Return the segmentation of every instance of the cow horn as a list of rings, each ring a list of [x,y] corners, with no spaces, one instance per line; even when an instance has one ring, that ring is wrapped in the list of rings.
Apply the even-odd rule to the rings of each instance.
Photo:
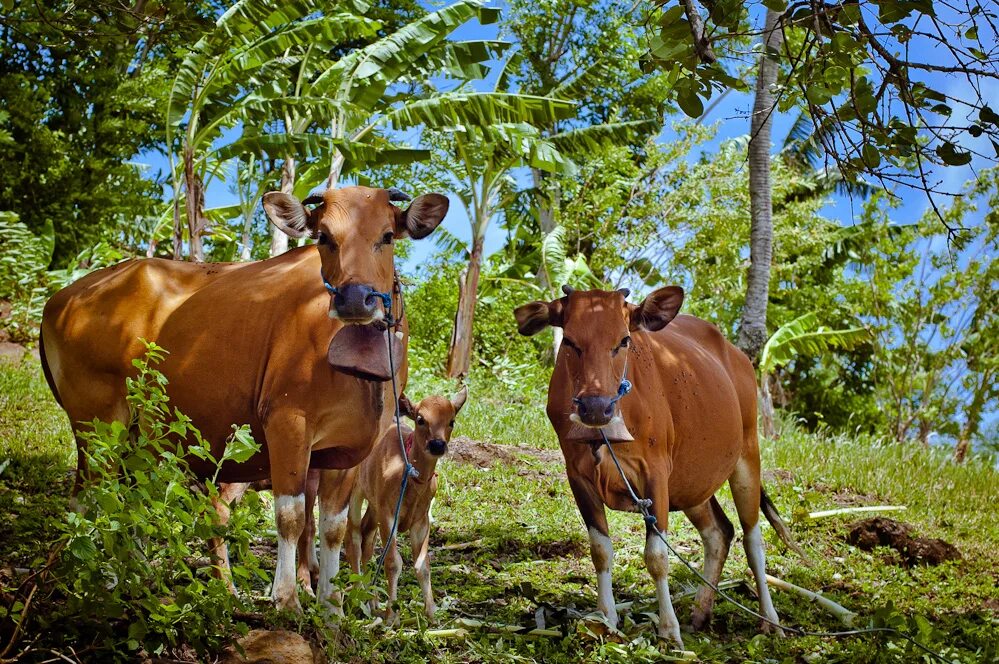
[[[387,189],[389,196],[389,200],[395,202],[403,202],[412,200],[410,196],[397,188],[393,187]]]
[[[302,202],[303,204],[308,205],[318,204],[324,202],[324,194],[329,186],[324,182],[313,188]]]
[[[567,296],[572,294],[575,290],[574,288],[569,285],[563,285],[562,288],[563,293]]]
[[[630,293],[630,289],[626,288],[622,288],[617,290],[617,292],[621,293],[624,297],[626,299],[629,297]]]

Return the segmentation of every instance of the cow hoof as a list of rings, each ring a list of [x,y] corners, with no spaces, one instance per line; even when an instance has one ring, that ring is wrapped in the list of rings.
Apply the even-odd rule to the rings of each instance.
[[[695,608],[692,616],[691,627],[692,631],[705,631],[710,625],[712,615],[711,612],[706,612],[698,608]]]
[[[778,626],[766,621],[760,620],[759,627],[761,633],[769,635],[773,635],[782,638],[785,636],[785,632]]]
[[[660,627],[658,631],[658,637],[663,640],[673,642],[679,650],[684,650],[684,644],[677,625],[675,629],[671,629],[663,627]]]
[[[281,598],[279,597],[274,599],[276,608],[280,611],[289,611],[299,615],[303,613],[297,594],[294,594],[289,597]]]

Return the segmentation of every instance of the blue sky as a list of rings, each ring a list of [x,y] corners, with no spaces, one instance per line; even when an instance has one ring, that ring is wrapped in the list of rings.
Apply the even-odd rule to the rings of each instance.
[[[749,134],[749,114],[753,100],[751,94],[732,92],[719,103],[704,121],[709,124],[718,124],[717,136],[701,146],[698,152],[689,154],[689,160],[697,160],[703,152],[713,153],[722,141]],[[901,188],[896,191],[902,205],[891,215],[897,223],[913,223],[923,215],[929,205],[924,193],[918,190]],[[974,169],[980,169],[990,165],[977,158],[969,167],[939,169],[939,173],[931,173],[931,182],[941,182],[944,190],[957,191],[963,183],[973,176]],[[846,225],[853,224],[861,208],[861,201],[835,195],[822,211],[823,215]],[[467,240],[470,234],[467,216],[460,202],[452,196],[452,207],[443,225],[457,237]],[[501,38],[499,24],[483,26],[471,21],[453,34],[456,40]],[[206,195],[206,206],[212,207],[236,203],[236,197],[225,183],[217,180],[210,183]],[[956,97],[967,96],[967,81],[954,75],[937,74],[930,80],[931,84]],[[161,153],[149,152],[139,156],[138,161],[149,165],[150,176],[169,173],[168,159]],[[775,113],[772,142],[778,146],[787,134],[795,117],[793,112],[789,114]],[[424,260],[433,249],[432,242],[416,242],[407,267]],[[914,41],[911,45],[910,57],[932,60],[933,55],[927,44]],[[503,239],[503,233],[495,226],[487,237],[486,252],[497,250]],[[675,138],[668,117],[659,140],[666,143]],[[999,85],[993,84],[991,90],[985,89],[985,98],[999,98]],[[488,80],[472,83],[475,88],[484,89],[492,83]],[[753,17],[761,23],[762,15],[756,6]],[[946,205],[946,198],[941,197],[937,205]],[[495,6],[503,8],[506,3],[494,2]],[[238,135],[238,128],[230,131]]]

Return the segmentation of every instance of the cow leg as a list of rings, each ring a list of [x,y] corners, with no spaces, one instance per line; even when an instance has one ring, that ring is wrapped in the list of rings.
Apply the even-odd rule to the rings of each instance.
[[[646,543],[644,554],[646,566],[656,586],[659,609],[659,626],[658,633],[660,638],[671,639],[682,649],[683,645],[679,624],[672,603],[668,580],[669,572],[669,552],[664,540],[668,527],[669,503],[668,494],[664,486],[651,485],[649,493],[652,500],[652,514],[659,519],[655,526],[647,524]]]
[[[337,611],[342,605],[342,595],[335,587],[334,583],[340,567],[340,553],[347,527],[348,513],[348,502],[352,475],[351,471],[324,470],[321,474],[321,480],[319,489],[321,526],[320,539],[321,543],[318,594],[320,601],[332,605]]]
[[[351,494],[348,506],[346,548],[346,555],[351,569],[354,574],[361,574],[362,548],[362,525],[364,498],[360,491],[356,489]]]
[[[760,480],[759,459],[757,454],[754,464],[752,459],[744,457],[739,460],[729,482],[732,494],[738,513],[744,536],[743,544],[749,566],[755,578],[761,612],[769,621],[780,622],[772,602],[766,578],[765,559],[762,535],[759,524],[760,506]],[[783,635],[783,630],[770,623],[761,620],[761,632]]]
[[[722,510],[716,499],[713,495],[710,500],[694,508],[685,510],[686,515],[699,532],[704,546],[704,563],[702,573],[711,584],[716,586],[719,582],[734,534],[734,528]],[[704,585],[699,589],[695,602],[692,621],[692,628],[699,631],[709,625],[716,593],[711,587]]]
[[[314,595],[313,589],[318,586],[319,570],[319,564],[316,553],[316,531],[315,508],[319,483],[319,471],[310,470],[307,478],[305,495],[306,513],[305,527],[298,543],[297,552],[297,576],[298,582],[310,595]]]
[[[597,576],[598,596],[597,607],[612,627],[616,628],[619,623],[612,588],[611,570],[613,562],[613,549],[604,504],[592,484],[581,479],[570,477],[569,481],[571,490],[588,532],[592,560]]]
[[[415,573],[421,588],[426,616],[430,622],[433,622],[436,609],[431,586],[429,558],[429,517],[419,519],[410,529],[410,542],[413,552]]]
[[[386,620],[391,621],[394,617],[394,603],[396,602],[398,582],[402,566],[402,560],[398,548],[398,531],[390,543],[388,541],[392,524],[390,520],[380,522],[380,530],[381,538],[387,549],[384,561],[385,573],[388,589],[387,605],[384,613]]]
[[[212,504],[218,515],[221,526],[227,526],[231,518],[231,510],[241,499],[250,485],[249,483],[222,483],[218,497],[212,499]],[[213,572],[217,578],[224,580],[232,594],[236,595],[236,589],[232,580],[231,570],[227,544],[224,538],[218,537],[209,539],[209,545],[213,566]]]
[[[310,450],[305,441],[305,420],[299,413],[283,410],[273,414],[264,426],[266,440],[271,441],[268,447],[276,524],[278,536],[277,549],[277,560],[272,588],[272,597],[278,609],[291,609],[300,613],[301,607],[297,594],[296,561],[297,546],[306,526],[306,488],[310,455]]]
[[[369,503],[362,520],[361,525],[362,540],[361,549],[361,565],[364,566],[370,561],[374,553],[375,538],[378,529],[377,518],[373,506]]]

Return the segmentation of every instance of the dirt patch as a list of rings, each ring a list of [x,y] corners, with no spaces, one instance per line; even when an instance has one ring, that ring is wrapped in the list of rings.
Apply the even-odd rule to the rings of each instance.
[[[785,483],[793,483],[795,480],[795,475],[791,472],[785,469],[777,468],[778,469],[764,470],[761,475],[761,478],[764,485],[776,482],[784,484]]]
[[[534,448],[497,444],[478,441],[465,437],[456,437],[450,441],[448,455],[451,460],[457,463],[472,465],[482,468],[491,468],[497,463],[504,463],[510,465],[517,465],[522,462],[519,454],[547,464],[561,464],[562,458],[560,452],[555,450],[542,450]]]
[[[540,559],[548,560],[558,558],[582,558],[587,552],[587,548],[583,541],[570,539],[539,543],[533,546],[532,549]]]
[[[951,544],[939,538],[913,537],[911,525],[883,517],[874,517],[854,523],[846,539],[849,543],[863,550],[870,551],[879,546],[892,548],[899,553],[901,564],[910,567],[918,565],[936,565],[949,560],[959,560],[963,558],[958,549]]]

